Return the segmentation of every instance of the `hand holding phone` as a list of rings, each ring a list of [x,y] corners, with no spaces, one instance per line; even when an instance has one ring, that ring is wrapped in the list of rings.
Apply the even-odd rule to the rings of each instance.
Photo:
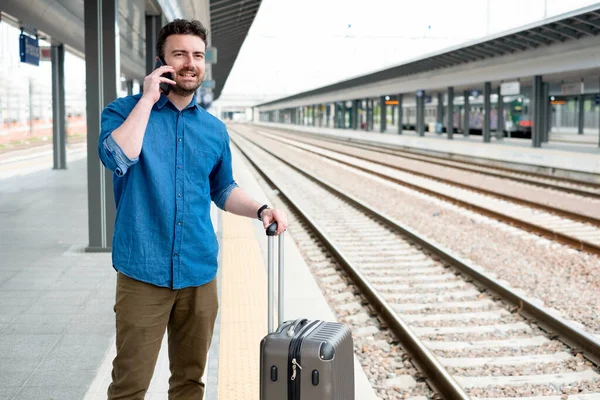
[[[172,85],[166,82],[160,82],[159,86],[162,91],[167,96],[170,92],[171,86]],[[155,65],[155,69],[156,69],[162,66],[167,65],[162,58],[163,57],[158,57],[156,62]],[[160,76],[174,81],[174,77],[172,73],[168,72],[163,74]]]

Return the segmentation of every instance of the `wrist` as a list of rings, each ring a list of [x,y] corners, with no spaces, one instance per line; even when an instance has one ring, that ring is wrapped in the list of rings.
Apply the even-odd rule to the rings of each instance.
[[[140,105],[147,108],[152,108],[155,102],[151,97],[151,95],[146,92],[141,96],[141,97],[139,101],[138,100],[138,104],[142,104]]]

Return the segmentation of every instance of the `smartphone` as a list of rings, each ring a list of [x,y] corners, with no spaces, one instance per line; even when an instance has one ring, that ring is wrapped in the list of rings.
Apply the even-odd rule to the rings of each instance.
[[[160,87],[162,91],[165,95],[168,95],[171,89],[172,85],[166,82],[160,82]],[[155,69],[156,69],[164,65],[167,65],[162,58],[163,57],[158,57],[156,62],[155,65]],[[169,79],[174,80],[174,77],[172,73],[168,72],[161,75],[163,77],[165,77]]]

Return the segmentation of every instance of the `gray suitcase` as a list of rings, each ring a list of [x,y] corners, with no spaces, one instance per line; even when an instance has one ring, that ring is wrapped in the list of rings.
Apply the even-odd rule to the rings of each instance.
[[[277,330],[273,331],[274,303],[274,279],[273,244],[276,227],[276,222],[267,228],[268,244],[268,335],[263,338],[260,349],[260,400],[355,400],[353,342],[350,329],[342,324],[317,320],[311,321],[302,318],[281,323]],[[283,233],[279,236],[278,321],[283,321]]]

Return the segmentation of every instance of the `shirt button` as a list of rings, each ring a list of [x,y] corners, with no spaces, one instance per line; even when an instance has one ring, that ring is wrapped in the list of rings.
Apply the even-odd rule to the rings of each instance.
[[[178,168],[181,169],[183,167],[180,165],[178,165]]]
[[[180,142],[183,140],[180,138],[177,140]]]
[[[178,257],[178,254],[176,253],[174,253],[174,257]]]
[[[178,225],[181,226],[182,224],[181,220],[180,222],[179,220]]]
[[[183,195],[180,193],[179,192],[178,197],[181,197]]]

